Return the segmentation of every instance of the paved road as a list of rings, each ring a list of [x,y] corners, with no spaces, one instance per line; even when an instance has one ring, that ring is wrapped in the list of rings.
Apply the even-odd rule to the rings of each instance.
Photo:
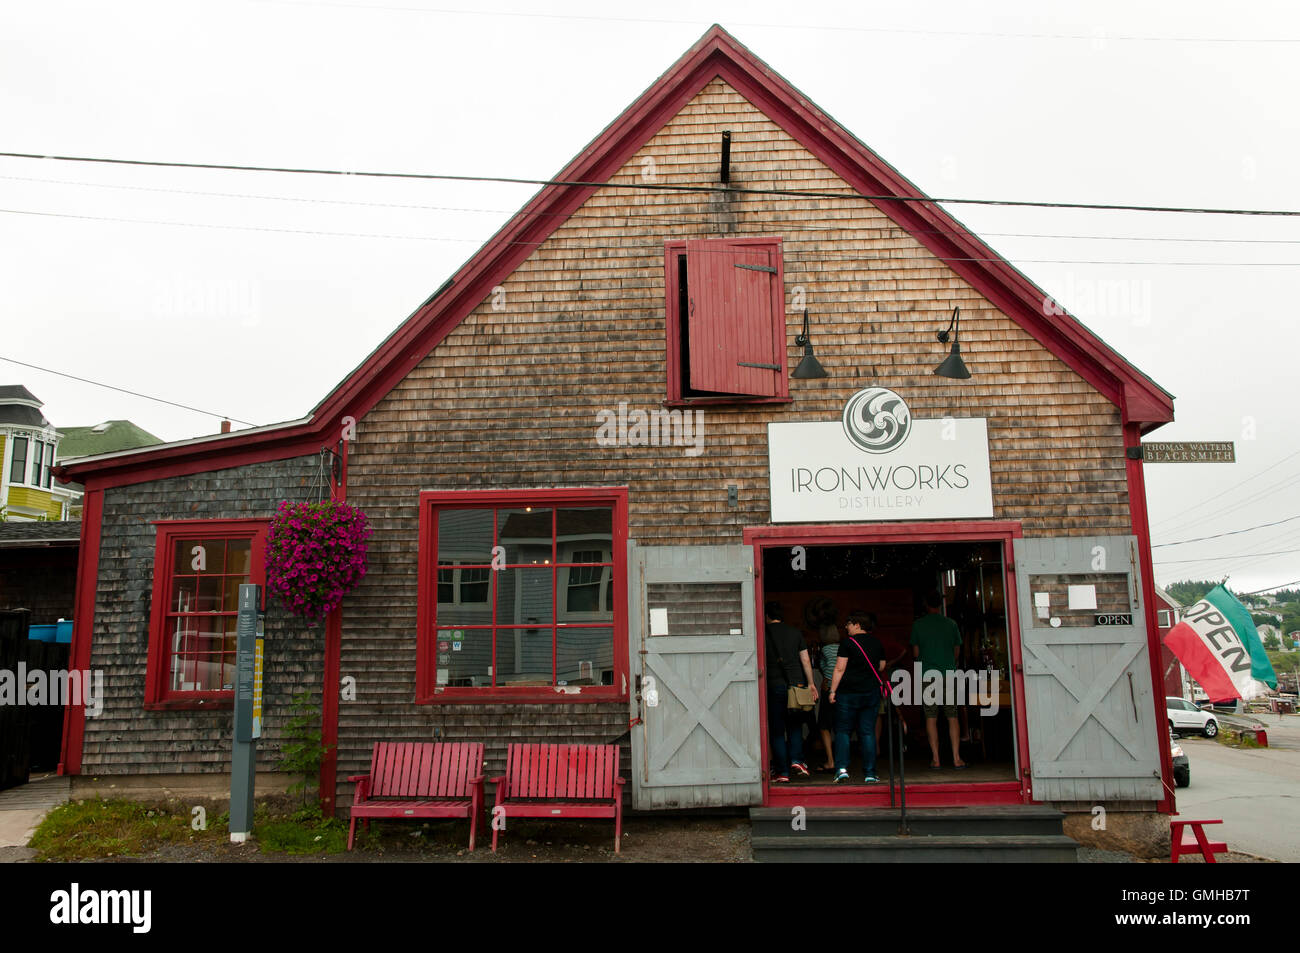
[[[1287,862],[1300,862],[1300,741],[1300,721],[1293,716],[1279,725],[1277,716],[1265,716],[1271,747],[1267,749],[1231,749],[1207,739],[1188,737],[1180,740],[1191,764],[1191,786],[1175,790],[1179,815],[1188,818],[1223,818],[1224,824],[1210,828],[1215,839],[1225,840],[1231,849]]]

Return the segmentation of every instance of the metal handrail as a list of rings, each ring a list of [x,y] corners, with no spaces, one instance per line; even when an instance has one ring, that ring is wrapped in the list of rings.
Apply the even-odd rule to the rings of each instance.
[[[886,737],[889,741],[889,782],[890,804],[891,809],[895,807],[894,776],[895,778],[894,764],[895,746],[893,742],[893,719],[892,706],[886,705],[886,724],[887,730]],[[887,701],[883,696],[882,705]]]
[[[899,727],[897,738],[899,758],[900,815],[899,836],[910,836],[910,828],[907,821],[905,778],[905,760],[903,753],[904,722],[900,717],[898,721]],[[891,734],[891,750],[894,746],[892,735],[892,704],[890,708]]]

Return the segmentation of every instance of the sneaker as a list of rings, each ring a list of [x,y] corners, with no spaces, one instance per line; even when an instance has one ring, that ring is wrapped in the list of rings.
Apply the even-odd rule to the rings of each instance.
[[[849,783],[850,777],[847,770],[841,769],[837,773],[833,781],[834,784]]]
[[[807,764],[806,763],[798,762],[795,762],[791,764],[792,773],[804,778],[811,776]]]
[[[791,780],[787,774],[774,772],[771,779],[772,783],[787,783]]]
[[[864,783],[869,784],[878,783],[878,778],[873,774],[868,773],[864,779]]]

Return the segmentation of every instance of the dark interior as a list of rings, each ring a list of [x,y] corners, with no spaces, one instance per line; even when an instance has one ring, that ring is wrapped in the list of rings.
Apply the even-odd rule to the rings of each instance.
[[[885,651],[891,675],[898,667],[911,671],[913,659],[909,641],[913,621],[925,612],[925,594],[938,589],[944,597],[944,613],[955,621],[964,640],[957,666],[969,670],[987,670],[998,675],[999,703],[997,714],[985,717],[975,705],[960,708],[960,754],[969,767],[960,771],[953,767],[947,720],[941,712],[937,720],[941,769],[933,770],[923,713],[919,705],[892,709],[903,721],[907,783],[1014,780],[1014,738],[1001,544],[990,542],[807,546],[802,567],[790,548],[765,548],[763,563],[764,600],[781,603],[784,621],[801,630],[817,665],[818,628],[810,612],[816,600],[829,599],[834,605],[836,626],[842,639],[846,614],[859,608],[876,614],[876,635]],[[813,773],[806,779],[791,776],[791,784],[831,784],[834,774],[817,770],[828,761],[813,712],[806,716],[804,759]],[[888,782],[891,752],[897,760],[897,744],[891,745],[883,718],[877,741],[877,773],[881,787]],[[862,786],[863,775],[857,737],[851,738],[850,784],[839,787]]]

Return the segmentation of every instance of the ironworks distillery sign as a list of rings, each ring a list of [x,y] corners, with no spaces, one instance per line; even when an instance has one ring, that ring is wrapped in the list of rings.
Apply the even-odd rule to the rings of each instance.
[[[840,421],[768,424],[771,518],[773,522],[914,520],[918,519],[987,518],[993,515],[986,419],[980,418],[914,419],[902,397],[884,387],[870,387],[850,396]]]

